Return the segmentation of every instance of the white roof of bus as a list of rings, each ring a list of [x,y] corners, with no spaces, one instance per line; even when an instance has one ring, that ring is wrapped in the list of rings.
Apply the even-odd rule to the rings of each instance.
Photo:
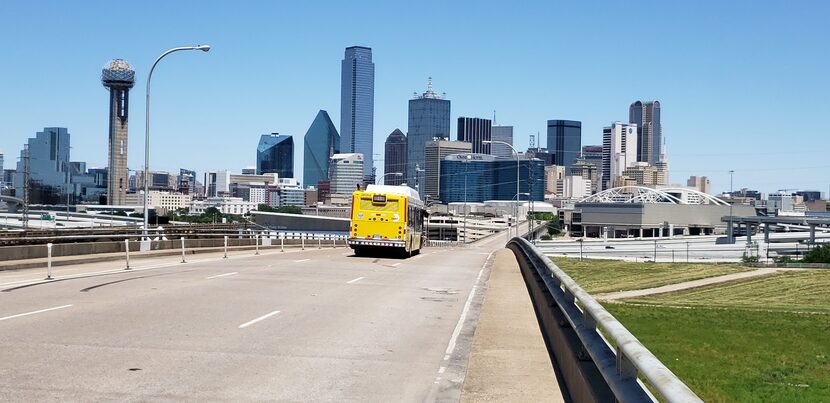
[[[412,200],[416,200],[420,202],[421,200],[417,191],[409,186],[403,185],[379,185],[369,184],[366,189],[367,192],[384,193],[394,194],[408,197]]]

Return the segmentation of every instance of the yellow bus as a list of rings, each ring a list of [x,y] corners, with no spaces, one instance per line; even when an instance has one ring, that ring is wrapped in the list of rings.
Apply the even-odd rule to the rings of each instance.
[[[359,257],[374,252],[378,254],[395,253],[410,256],[419,252],[425,240],[424,225],[426,211],[417,191],[405,185],[396,186],[386,185],[368,185],[366,190],[358,190],[353,193],[348,244]]]

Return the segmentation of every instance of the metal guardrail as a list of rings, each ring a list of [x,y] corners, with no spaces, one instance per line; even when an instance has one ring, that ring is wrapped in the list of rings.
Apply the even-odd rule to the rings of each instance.
[[[673,402],[703,402],[700,398],[661,362],[597,301],[565,273],[542,254],[534,245],[522,238],[513,238],[507,245],[517,257],[530,292],[553,361],[557,363],[568,390],[574,401],[594,401],[615,400],[619,402],[651,402],[657,400],[645,384],[650,385],[662,401]]]

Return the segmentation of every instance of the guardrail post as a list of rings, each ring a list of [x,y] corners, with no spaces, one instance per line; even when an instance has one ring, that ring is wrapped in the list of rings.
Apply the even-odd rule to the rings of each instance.
[[[633,379],[637,377],[637,369],[631,361],[622,350],[617,350],[617,372],[620,377],[620,379],[625,380]]]
[[[224,236],[224,254],[223,258],[227,258],[228,240],[228,236]]]
[[[52,250],[53,244],[51,243],[47,243],[47,278],[45,279],[52,279]]]
[[[254,236],[255,240],[255,255],[259,255],[259,234],[255,234]]]
[[[336,248],[336,236],[333,236],[332,239],[332,248]]]
[[[318,249],[321,249],[322,245],[321,247],[321,242],[322,240],[320,236],[317,236],[318,244]]]
[[[129,242],[129,238],[125,239],[125,247],[126,261],[126,265],[125,270],[129,270],[130,268],[130,255]]]
[[[304,234],[300,236],[301,240],[301,249],[304,250],[305,250],[305,238]]]
[[[181,263],[186,263],[185,256],[185,238],[180,236],[181,244],[182,259]]]
[[[285,234],[282,234],[280,237],[280,251],[283,252],[284,252],[284,244]]]

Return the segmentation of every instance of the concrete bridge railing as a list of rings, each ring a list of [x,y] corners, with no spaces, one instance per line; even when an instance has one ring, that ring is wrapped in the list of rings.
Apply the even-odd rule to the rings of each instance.
[[[554,366],[564,383],[571,400],[576,402],[599,401],[640,402],[664,401],[671,402],[703,402],[700,398],[661,362],[598,302],[527,240],[514,237],[507,246],[516,256],[533,302],[544,338]],[[647,383],[658,396],[652,395]]]

